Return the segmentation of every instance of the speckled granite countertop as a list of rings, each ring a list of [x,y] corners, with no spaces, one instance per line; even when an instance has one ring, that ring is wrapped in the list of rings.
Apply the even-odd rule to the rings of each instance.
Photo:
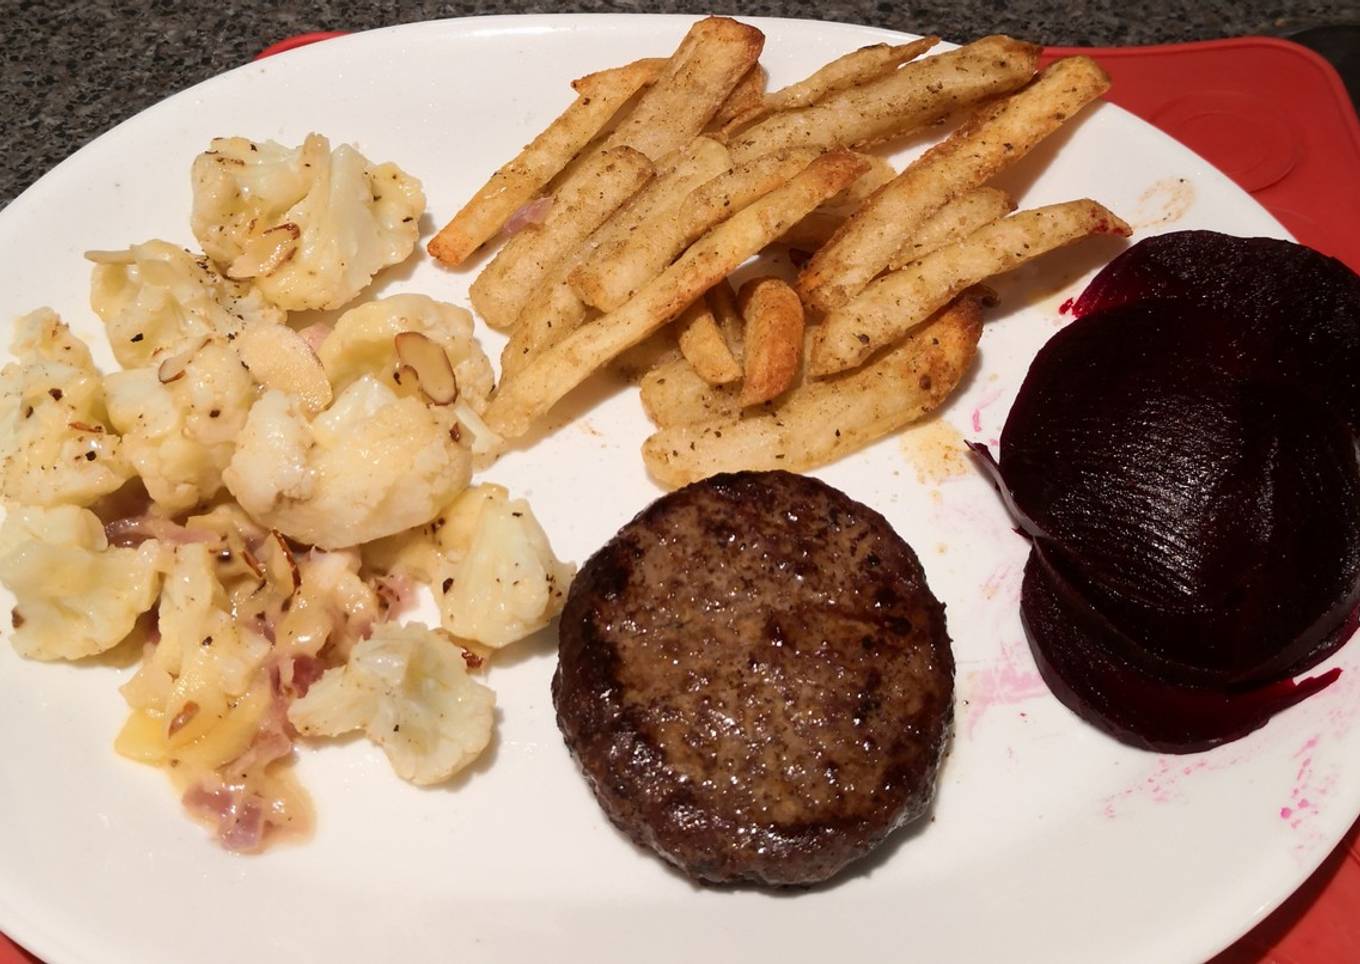
[[[1179,0],[966,0],[901,3],[888,0],[758,0],[751,2],[596,0],[564,4],[507,0],[463,0],[451,3],[431,0],[323,0],[305,5],[199,0],[141,0],[132,4],[101,0],[0,0],[0,22],[5,52],[0,87],[0,123],[6,154],[0,168],[0,205],[6,204],[47,170],[96,135],[168,95],[246,61],[267,45],[294,34],[320,30],[359,30],[412,21],[467,15],[560,12],[730,12],[857,22],[960,40],[991,32],[1004,32],[1047,44],[1110,45],[1160,43],[1249,34],[1286,35],[1308,26],[1360,20],[1358,0],[1323,0],[1301,3],[1255,0],[1216,4]]]

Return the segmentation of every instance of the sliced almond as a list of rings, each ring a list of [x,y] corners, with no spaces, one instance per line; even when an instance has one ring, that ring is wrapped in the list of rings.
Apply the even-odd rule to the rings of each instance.
[[[201,708],[195,701],[186,701],[181,709],[170,722],[167,729],[167,735],[172,737],[195,718]]]
[[[180,351],[164,359],[161,363],[158,370],[158,378],[161,383],[168,384],[183,377],[188,365],[201,348],[207,343],[208,338],[203,337],[197,339]]]
[[[89,250],[84,253],[85,260],[98,264],[132,265],[136,262],[132,251],[126,249],[121,251],[105,250]]]
[[[395,352],[405,368],[409,367],[414,373],[421,389],[431,402],[437,405],[451,404],[458,398],[458,387],[455,375],[443,347],[419,332],[405,331],[394,336]]]
[[[243,547],[241,554],[241,558],[257,579],[264,579],[264,569],[249,547]]]
[[[227,275],[234,279],[243,279],[268,276],[288,261],[295,255],[301,232],[296,224],[285,222],[262,232],[246,242],[241,253],[228,268]]]
[[[297,398],[309,414],[320,412],[329,405],[333,397],[331,385],[317,356],[304,338],[285,324],[258,324],[246,327],[233,342],[242,361],[256,381],[268,388],[280,390]]]
[[[269,554],[267,561],[270,578],[288,590],[290,596],[301,587],[301,578],[300,571],[293,553],[282,534],[276,530],[270,530],[270,543],[273,550]]]

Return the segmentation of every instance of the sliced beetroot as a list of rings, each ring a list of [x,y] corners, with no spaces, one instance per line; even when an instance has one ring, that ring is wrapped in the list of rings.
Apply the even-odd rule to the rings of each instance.
[[[1360,434],[1360,278],[1343,263],[1300,245],[1276,239],[1234,237],[1210,231],[1183,231],[1147,238],[1123,252],[1096,276],[1072,308],[1078,318],[1121,305],[1155,299],[1173,299],[1229,317],[1240,352],[1262,371],[1270,370],[1283,380],[1295,380],[1343,415],[1355,433]]]
[[[1360,586],[1360,278],[1336,261],[1286,242],[1187,231],[1142,241],[1104,269],[1076,304],[1077,320],[1051,340],[1033,362],[1002,433],[999,464],[992,465],[1010,510],[1034,544],[1022,591],[1022,613],[1039,666],[1053,691],[1078,713],[1127,742],[1162,750],[1193,752],[1243,735],[1335,679],[1336,671],[1295,684],[1289,678],[1317,663],[1352,633]]]
[[[1150,301],[1104,310],[1070,325],[1039,352],[1011,411],[1001,439],[1001,472],[1024,528],[1070,571],[1069,579],[1134,646],[1123,657],[1180,683],[1242,685],[1274,679],[1321,648],[1355,604],[1360,591],[1360,472],[1350,428],[1311,396],[1268,371],[1263,379],[1233,338],[1233,324],[1202,308],[1171,301]]]
[[[1338,669],[1296,683],[1286,678],[1254,689],[1231,692],[1211,687],[1196,687],[1171,683],[1119,657],[1129,643],[1087,607],[1055,576],[1037,551],[1032,553],[1024,574],[1021,613],[1042,677],[1056,696],[1081,717],[1127,743],[1162,752],[1197,752],[1246,735],[1268,721],[1272,716],[1331,684],[1340,674]]]

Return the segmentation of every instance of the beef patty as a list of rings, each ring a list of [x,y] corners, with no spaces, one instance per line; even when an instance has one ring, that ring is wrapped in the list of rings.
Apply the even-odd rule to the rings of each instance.
[[[827,879],[927,808],[952,726],[953,661],[941,603],[930,593],[916,555],[880,515],[820,481],[783,472],[745,472],[716,476],[663,497],[644,510],[588,561],[574,581],[561,621],[559,662],[552,686],[559,727],[605,812],[619,828],[699,881],[807,884]]]

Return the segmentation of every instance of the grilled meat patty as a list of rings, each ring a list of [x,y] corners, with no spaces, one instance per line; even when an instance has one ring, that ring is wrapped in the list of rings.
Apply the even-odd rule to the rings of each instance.
[[[619,828],[699,881],[807,884],[827,879],[927,809],[952,727],[953,662],[942,605],[930,592],[915,554],[880,515],[822,482],[782,471],[717,475],[661,498],[637,516],[587,562],[573,583],[561,621],[559,662],[552,686],[559,727],[605,812]]]

